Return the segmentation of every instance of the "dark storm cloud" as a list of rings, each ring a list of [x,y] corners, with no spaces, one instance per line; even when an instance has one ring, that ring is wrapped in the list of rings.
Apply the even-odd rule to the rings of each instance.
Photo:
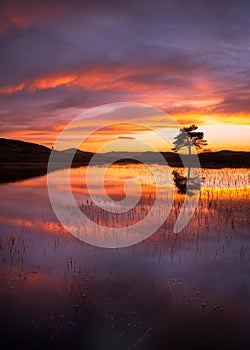
[[[59,70],[70,70],[82,67],[87,69],[89,65],[158,65],[172,65],[178,70],[188,69],[198,65],[203,65],[205,69],[216,69],[225,64],[230,66],[233,54],[238,52],[240,48],[244,50],[250,34],[249,5],[244,1],[224,1],[216,2],[211,1],[161,1],[155,2],[147,1],[122,3],[117,1],[111,2],[92,2],[82,5],[78,2],[72,3],[69,9],[64,15],[52,20],[47,19],[15,33],[1,38],[0,44],[1,50],[1,85],[6,84]],[[210,59],[214,59],[214,65]]]

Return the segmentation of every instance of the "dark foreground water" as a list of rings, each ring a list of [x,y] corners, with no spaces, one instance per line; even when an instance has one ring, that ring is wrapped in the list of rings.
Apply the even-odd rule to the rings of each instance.
[[[250,171],[246,169],[225,169],[221,170],[204,170],[205,181],[201,190],[200,202],[189,225],[179,234],[173,234],[173,226],[184,196],[176,195],[172,210],[164,225],[148,239],[136,245],[125,248],[113,249],[98,248],[80,241],[66,232],[53,213],[47,193],[46,176],[17,183],[1,185],[0,239],[0,327],[1,341],[5,349],[146,349],[250,349],[250,270],[249,249],[250,231],[249,204],[250,194],[249,179]],[[72,170],[72,185],[77,199],[94,218],[97,214],[81,183],[83,169]],[[126,178],[126,172],[131,175],[131,166],[115,166],[109,180],[109,195],[119,199],[122,190],[114,179],[114,174],[120,174],[120,180]],[[147,200],[140,203],[141,211],[136,210],[132,220],[138,220],[143,208],[146,212],[151,200],[146,185],[145,196]],[[56,184],[63,187],[63,170],[56,174],[62,181]],[[105,217],[106,225],[114,225],[112,217]],[[138,165],[137,171],[143,176],[143,169]],[[159,167],[163,174],[165,168]],[[141,176],[142,181],[147,181]]]

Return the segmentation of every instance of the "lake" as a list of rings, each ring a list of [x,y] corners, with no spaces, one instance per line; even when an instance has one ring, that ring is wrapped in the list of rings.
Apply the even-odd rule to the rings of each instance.
[[[191,220],[181,232],[174,234],[173,229],[185,197],[174,190],[174,198],[171,185],[167,189],[163,186],[169,176],[164,166],[154,165],[161,182],[159,188],[159,215],[164,216],[169,208],[169,215],[155,233],[140,243],[123,248],[102,248],[88,244],[71,235],[58,220],[50,204],[47,187],[47,176],[1,185],[1,196],[0,282],[1,338],[6,344],[5,349],[25,348],[38,349],[178,349],[188,345],[194,349],[250,349],[250,265],[249,252],[250,230],[250,169],[202,169],[203,181],[198,205]],[[108,214],[97,207],[89,197],[85,181],[86,167],[71,169],[71,186],[77,203],[88,218],[101,226],[100,232],[94,232],[91,225],[86,224],[83,229],[89,239],[95,234],[102,235],[106,228],[126,228],[147,216],[155,200],[155,186],[144,165],[113,165],[106,174],[105,191],[117,204],[125,198],[124,185],[127,180],[137,177],[141,188],[141,198],[130,212]],[[52,181],[63,193],[65,169],[52,173]],[[93,175],[91,182],[93,192],[98,196],[101,185]],[[131,202],[138,189],[132,182],[130,190]],[[154,224],[156,217],[152,215],[148,225]],[[97,175],[101,166],[92,169]]]

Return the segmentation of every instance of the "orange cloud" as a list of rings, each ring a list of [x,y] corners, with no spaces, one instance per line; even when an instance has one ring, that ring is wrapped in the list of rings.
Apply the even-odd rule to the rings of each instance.
[[[232,113],[225,96],[217,91],[215,86],[201,75],[197,81],[194,81],[190,88],[185,87],[182,91],[171,89],[171,82],[165,84],[164,79],[151,85],[147,74],[155,76],[153,73],[161,72],[162,67],[153,67],[145,66],[139,67],[125,67],[115,68],[115,75],[113,69],[109,67],[96,67],[92,68],[87,71],[82,71],[48,75],[38,77],[32,80],[22,81],[16,84],[0,87],[0,94],[5,95],[15,94],[21,91],[25,91],[33,93],[39,90],[53,89],[62,86],[67,87],[67,89],[83,89],[91,93],[96,92],[98,104],[98,96],[97,92],[108,91],[125,93],[130,91],[129,100],[135,101],[152,105],[164,110],[172,115],[182,126],[189,125],[194,123],[201,126],[226,125],[226,124],[237,125],[250,125],[249,112],[244,112]],[[59,106],[53,113],[53,115],[50,119],[50,130],[45,130],[46,126],[38,126],[43,130],[35,129],[34,122],[29,129],[24,130],[20,128],[14,131],[4,131],[4,136],[19,138],[52,146],[57,136],[59,131],[63,129],[63,120],[69,121],[71,115],[76,116],[82,113],[82,109],[75,107],[70,110],[61,111],[63,107]],[[111,141],[112,136],[122,136],[126,138],[135,136],[144,132],[138,127],[129,127],[120,125],[117,127],[111,127],[101,130],[90,137],[86,141],[84,148],[90,151],[94,151],[97,146],[101,146],[103,142]],[[209,143],[209,148],[224,148],[231,149],[236,147],[231,145],[225,136],[221,136],[221,144]],[[233,135],[242,149],[249,149],[248,143],[244,146],[240,139],[240,135]],[[155,126],[164,127],[164,121],[157,115]],[[59,122],[61,116],[66,117]],[[88,132],[88,125],[86,125],[86,132]],[[74,129],[70,132],[74,135]],[[85,148],[88,143],[89,149]],[[135,123],[140,121],[133,120]]]
[[[9,0],[11,1],[6,1],[1,4],[1,16],[0,35],[5,35],[10,33],[13,28],[25,29],[29,27],[38,22],[40,22],[48,18],[55,18],[60,16],[69,8],[69,3],[62,1],[55,6],[53,2],[47,1],[27,1]]]
[[[0,94],[11,94],[20,91],[24,90],[33,92],[37,90],[43,90],[51,88],[55,88],[59,86],[66,85],[83,88],[92,91],[110,90],[113,89],[115,90],[134,91],[149,89],[148,85],[143,83],[137,84],[133,82],[126,81],[126,77],[134,73],[129,70],[122,70],[114,75],[111,69],[92,69],[85,73],[71,74],[54,75],[37,78],[33,80],[29,80],[21,82],[17,84],[13,85],[4,86],[0,88]]]
[[[47,77],[39,78],[32,81],[28,81],[20,83],[16,85],[6,86],[0,88],[0,93],[3,94],[11,94],[19,91],[26,90],[32,92],[36,91],[37,90],[43,90],[51,88],[54,88],[62,85],[66,85],[73,82],[76,78],[76,76],[74,75],[62,75],[64,76]]]
[[[27,90],[31,91],[48,89],[49,88],[54,88],[62,85],[66,85],[71,83],[75,81],[76,80],[76,76],[74,75],[64,75],[66,76],[52,77],[48,77],[40,79],[35,80],[32,82],[33,83],[27,84]]]
[[[22,83],[12,86],[5,86],[1,88],[0,89],[0,94],[11,94],[16,92],[21,91],[24,89],[24,83]]]

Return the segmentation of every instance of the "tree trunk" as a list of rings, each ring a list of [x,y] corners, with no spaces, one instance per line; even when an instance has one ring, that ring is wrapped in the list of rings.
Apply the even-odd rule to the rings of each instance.
[[[189,165],[188,170],[188,175],[187,178],[189,182],[190,179],[190,171],[191,169]]]
[[[188,170],[188,174],[187,179],[189,182],[190,178],[190,170],[191,170],[189,165]],[[189,145],[188,148],[188,153],[190,157],[191,155],[191,145]]]

